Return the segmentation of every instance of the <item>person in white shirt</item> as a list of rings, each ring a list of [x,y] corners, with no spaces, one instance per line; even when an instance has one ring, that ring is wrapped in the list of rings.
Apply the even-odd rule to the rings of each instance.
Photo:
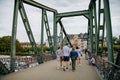
[[[95,58],[93,57],[92,56],[91,63],[94,67],[95,65]]]
[[[64,58],[64,63],[63,70],[64,72],[67,68],[68,70],[69,60],[69,56],[70,54],[68,44],[67,42],[66,44],[63,48],[62,50]]]

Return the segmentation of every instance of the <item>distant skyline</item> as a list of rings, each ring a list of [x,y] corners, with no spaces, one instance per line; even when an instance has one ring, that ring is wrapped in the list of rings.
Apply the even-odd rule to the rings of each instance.
[[[59,13],[64,12],[78,11],[83,10],[87,10],[90,0],[75,0],[77,1],[71,0],[33,0],[35,1],[50,7],[56,9]],[[0,37],[4,36],[11,35],[12,27],[13,14],[14,6],[14,0],[0,0],[0,8],[1,6],[0,15]],[[25,4],[24,4],[27,14],[27,16],[29,20],[34,37],[36,42],[40,42],[41,40],[41,9],[36,8],[32,6]],[[85,17],[81,16],[79,16],[75,17],[63,18],[62,21],[65,27],[67,34],[73,34],[86,33],[87,31],[87,19]],[[114,36],[118,37],[120,34],[120,7],[120,0],[109,0],[110,2],[111,18],[112,26],[113,36]],[[17,34],[17,39],[21,42],[29,42],[26,31],[25,30],[20,14],[18,16]],[[48,18],[49,18],[51,34],[53,35],[53,14],[50,12],[49,11]],[[47,38],[46,35],[46,31],[44,31],[45,36],[44,37],[44,42]],[[58,28],[60,28],[59,25]],[[58,33],[59,35],[59,30]],[[98,0],[97,1],[98,3]]]

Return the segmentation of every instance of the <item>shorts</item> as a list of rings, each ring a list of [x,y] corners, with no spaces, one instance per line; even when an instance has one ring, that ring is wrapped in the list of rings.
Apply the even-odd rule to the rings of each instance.
[[[69,61],[69,56],[64,56],[64,61]]]

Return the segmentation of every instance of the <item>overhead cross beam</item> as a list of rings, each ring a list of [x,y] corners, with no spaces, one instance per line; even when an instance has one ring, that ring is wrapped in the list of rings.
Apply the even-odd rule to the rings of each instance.
[[[45,9],[52,12],[56,12],[58,11],[54,9],[44,5],[32,0],[23,0],[24,3],[31,5],[38,8]]]
[[[58,12],[57,17],[62,17],[60,18],[65,17],[70,17],[75,16],[79,16],[87,14],[89,14],[89,10],[84,10],[82,11],[77,11],[71,12],[59,13]]]

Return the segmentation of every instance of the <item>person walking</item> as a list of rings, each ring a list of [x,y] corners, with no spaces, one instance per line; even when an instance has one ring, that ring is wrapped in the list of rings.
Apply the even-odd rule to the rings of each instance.
[[[70,51],[69,50],[68,43],[66,43],[66,44],[63,48],[62,50],[64,58],[64,63],[63,70],[64,72],[67,68],[68,70],[69,61],[69,57]]]
[[[85,60],[89,59],[88,58],[88,51],[86,47],[85,49]]]
[[[56,52],[57,60],[56,58],[57,62],[57,69],[61,69],[59,68],[62,67],[63,54],[61,49],[62,48],[58,47]]]
[[[81,63],[80,59],[82,55],[82,53],[78,46],[76,47],[76,51],[78,54],[77,61],[77,65],[80,65]]]
[[[76,49],[77,48],[73,47],[71,53],[70,51],[70,56],[72,63],[72,71],[74,72],[76,69],[76,60],[78,56],[78,52],[77,54]]]

